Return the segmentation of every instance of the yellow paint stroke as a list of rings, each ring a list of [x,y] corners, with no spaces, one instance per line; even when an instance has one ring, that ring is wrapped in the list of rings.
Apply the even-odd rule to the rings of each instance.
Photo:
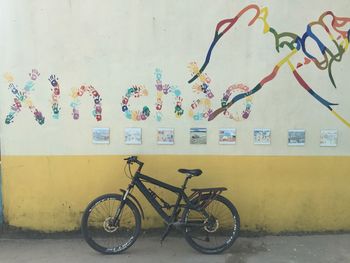
[[[290,61],[291,60],[288,60],[288,64],[290,68],[292,71],[296,70],[294,66]]]
[[[262,14],[257,18],[263,21],[264,25],[264,31],[262,32],[267,33],[268,33],[270,29],[270,25],[268,24],[267,19],[269,12],[267,7],[263,7],[265,8],[262,8],[260,12]]]
[[[289,54],[278,63],[277,65],[279,68],[284,64],[287,62],[289,63],[290,58],[296,54],[298,50],[297,49],[293,49],[291,53]]]
[[[340,44],[344,49],[344,51],[348,51],[347,50],[349,46],[349,41],[350,40],[346,39],[345,40],[340,43]]]
[[[331,112],[340,120],[346,125],[350,128],[350,123],[342,117],[334,110],[332,108]]]

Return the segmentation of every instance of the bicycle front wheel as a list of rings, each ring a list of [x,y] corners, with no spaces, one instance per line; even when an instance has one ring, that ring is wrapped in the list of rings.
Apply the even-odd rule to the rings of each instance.
[[[229,248],[234,243],[238,236],[240,228],[240,220],[239,215],[234,205],[229,200],[224,197],[219,195],[214,200],[210,200],[210,195],[204,195],[197,201],[198,203],[202,202],[206,203],[208,200],[209,204],[204,209],[200,211],[189,209],[184,210],[182,217],[182,221],[186,224],[185,231],[185,236],[186,240],[193,248],[202,253],[209,254],[218,254]]]
[[[89,245],[98,252],[105,254],[117,254],[122,252],[129,248],[136,240],[139,234],[141,226],[141,217],[137,208],[130,200],[126,199],[125,205],[123,206],[116,224],[113,224],[113,220],[120,206],[122,199],[122,195],[112,194],[107,194],[97,198],[90,203],[83,214],[81,228],[84,238]]]

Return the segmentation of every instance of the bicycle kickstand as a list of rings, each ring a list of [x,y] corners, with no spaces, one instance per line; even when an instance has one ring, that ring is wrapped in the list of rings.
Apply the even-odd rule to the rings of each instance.
[[[171,229],[172,225],[169,224],[169,226],[168,224],[161,238],[160,243],[162,247],[163,241],[164,241],[166,237],[169,233]]]

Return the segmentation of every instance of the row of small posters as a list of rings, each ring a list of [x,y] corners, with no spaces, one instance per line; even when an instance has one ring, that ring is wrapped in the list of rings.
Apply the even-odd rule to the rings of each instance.
[[[338,137],[337,130],[331,129],[322,129],[320,135],[320,146],[327,147],[333,147],[337,146],[337,141]],[[138,145],[142,144],[142,128],[125,128],[124,139],[125,137],[124,143],[130,145]],[[174,144],[174,128],[158,128],[157,133],[157,144],[164,145],[170,145]],[[297,130],[288,130],[288,146],[301,146],[305,145],[305,130],[299,129]],[[254,129],[253,135],[254,139],[254,144],[259,145],[267,145],[271,144],[271,129]],[[207,144],[207,128],[190,128],[190,144]],[[236,144],[236,129],[232,128],[219,129],[219,144],[228,145]],[[98,144],[109,144],[110,140],[110,128],[93,128],[93,143]]]

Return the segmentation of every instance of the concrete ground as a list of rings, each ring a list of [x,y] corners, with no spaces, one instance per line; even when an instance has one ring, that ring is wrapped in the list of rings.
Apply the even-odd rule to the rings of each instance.
[[[18,236],[0,236],[0,263],[6,263],[23,262],[30,263],[53,262],[66,263],[73,262],[94,263],[99,262],[136,263],[140,262],[145,263],[163,263],[188,262],[195,263],[204,262],[213,263],[217,262],[234,263],[294,263],[298,262],[303,263],[350,263],[350,234],[337,234],[335,235],[280,236],[250,237],[242,237],[238,239],[231,249],[220,255],[207,255],[201,254],[192,249],[181,236],[171,236],[166,239],[162,246],[159,243],[160,237],[156,236],[141,236],[131,248],[121,255],[103,255],[98,253],[93,250],[84,242],[80,236],[71,236],[47,238],[38,237],[34,238],[25,238]]]

